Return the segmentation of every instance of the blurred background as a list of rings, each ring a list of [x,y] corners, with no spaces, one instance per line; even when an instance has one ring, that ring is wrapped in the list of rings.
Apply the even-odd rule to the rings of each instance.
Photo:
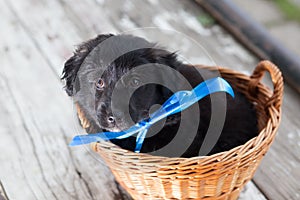
[[[299,46],[300,42],[300,37],[299,33],[300,29],[300,0],[254,0],[250,1],[236,0],[231,0],[238,6],[244,10],[245,14],[247,14],[252,18],[263,25],[267,29],[271,35],[281,42],[289,49],[295,53],[300,57],[300,50]]]
[[[132,34],[143,37],[153,42],[157,42],[171,51],[177,51],[183,61],[190,63],[228,67],[250,75],[258,62],[264,57],[285,62],[278,64],[290,84],[285,84],[285,91],[282,121],[278,134],[273,145],[261,164],[253,180],[247,184],[239,199],[300,199],[300,125],[299,118],[300,108],[299,104],[300,100],[298,84],[300,71],[299,61],[300,53],[300,0],[222,0],[218,1],[146,0],[87,0],[83,1],[65,0],[30,0],[18,1],[0,0],[0,138],[0,199],[131,199],[115,181],[109,170],[99,157],[89,150],[89,147],[68,147],[68,143],[74,135],[83,132],[78,125],[72,101],[65,93],[60,78],[65,60],[70,57],[77,45],[102,33],[121,33]],[[245,20],[229,10],[224,9],[223,5],[230,5],[249,22],[253,22],[255,26],[243,26]],[[246,37],[252,34],[258,36],[256,28],[267,34],[263,37]],[[237,25],[225,23],[234,22],[242,23]],[[270,42],[264,42],[271,38]],[[245,30],[240,32],[235,30]]]

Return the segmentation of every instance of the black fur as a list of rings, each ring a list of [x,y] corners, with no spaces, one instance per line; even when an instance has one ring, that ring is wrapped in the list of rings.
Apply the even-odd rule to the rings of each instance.
[[[189,89],[176,72],[179,72],[189,82],[190,86],[194,87],[205,79],[217,76],[208,70],[197,70],[178,61],[175,53],[171,53],[158,47],[156,44],[150,43],[141,38],[127,35],[119,35],[115,36],[110,35],[101,35],[79,46],[72,57],[65,64],[62,79],[66,80],[66,91],[69,96],[73,96],[75,101],[80,104],[92,125],[87,131],[91,133],[103,131],[119,131],[128,128],[136,122],[149,117],[149,110],[153,104],[163,104],[173,93],[169,88],[165,87],[164,83],[172,83],[176,91],[184,89]],[[177,147],[186,143],[191,143],[179,156],[186,157],[198,156],[200,148],[206,135],[211,118],[211,98],[221,110],[223,105],[227,105],[226,120],[220,137],[214,147],[207,153],[211,154],[228,150],[244,143],[258,134],[255,112],[252,106],[240,92],[235,91],[235,99],[224,93],[216,93],[204,98],[184,112],[190,112],[199,108],[200,112],[200,122],[196,121],[198,116],[191,115],[185,125],[191,127],[198,123],[197,134],[186,132],[182,140],[176,143]],[[143,145],[141,152],[152,152],[158,150],[173,141],[179,128],[182,114],[179,113],[168,117],[165,122],[159,123],[151,129]],[[124,139],[111,141],[125,149],[134,150],[135,144],[135,136]],[[156,69],[159,65],[171,67],[175,71],[169,71],[167,76]],[[161,84],[150,83],[146,84],[132,85],[134,83],[139,83],[139,80],[153,79],[158,80]],[[128,121],[124,109],[128,108],[132,121]],[[145,64],[144,73],[137,73],[138,67]],[[112,102],[113,91],[121,96]],[[106,45],[98,46],[108,38],[112,40]],[[124,49],[131,49],[133,50],[122,54]],[[111,60],[112,56],[120,54],[116,59]],[[151,133],[155,133],[161,128],[160,132],[152,136]],[[169,152],[162,155],[176,155]],[[130,99],[129,103],[124,102],[126,98]],[[137,45],[143,47],[136,50]],[[176,148],[168,150],[176,151]],[[100,78],[103,82],[98,83]],[[116,86],[117,81],[121,83]]]

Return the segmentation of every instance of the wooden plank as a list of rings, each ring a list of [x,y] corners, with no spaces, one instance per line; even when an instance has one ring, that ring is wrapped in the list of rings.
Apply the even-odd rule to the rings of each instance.
[[[255,186],[251,180],[248,184],[246,184],[244,188],[239,197],[239,200],[266,200],[265,196],[262,194],[256,186],[256,184]]]
[[[61,16],[56,13],[61,13],[60,9],[56,8],[56,5],[50,4],[45,4],[52,9],[45,10],[41,16],[37,17],[33,12],[27,13],[26,10],[31,5],[25,2],[20,4],[13,4],[16,13],[20,15],[19,20],[20,18],[24,19],[22,25],[28,34],[32,34],[32,37],[30,38],[40,52],[44,58],[48,63],[47,67],[51,67],[52,71],[54,71],[58,75],[60,67],[53,70],[53,67],[58,66],[58,63],[63,62],[61,55],[57,55],[63,53],[61,54],[65,55],[66,49],[74,45],[69,42],[68,38],[75,39],[74,44],[79,43],[76,40],[78,36],[75,34],[69,34],[62,33],[53,25],[58,24],[66,29],[71,33],[77,32],[81,33],[82,31],[84,36],[87,32],[80,29],[81,30],[74,31],[74,27],[78,29],[79,25],[75,26],[78,22],[76,20],[82,16],[77,17],[71,16],[70,19],[75,20],[73,28],[68,21],[55,18],[52,16],[59,16],[58,18],[63,18],[66,16]],[[37,10],[42,10],[45,5],[41,3],[34,6],[33,8]],[[86,10],[89,10],[89,13],[96,13],[91,11],[91,10],[95,11],[95,9],[91,9],[91,7],[86,7]],[[48,24],[43,23],[51,20],[56,22]],[[49,34],[49,30],[57,30],[53,33]],[[37,23],[39,24],[38,28],[35,28]],[[55,36],[53,40],[48,38],[53,38],[53,34]],[[55,12],[49,12],[55,10]]]
[[[0,200],[8,200],[8,198],[5,190],[0,180]]]
[[[43,86],[52,91],[53,95],[45,94],[44,102],[33,102],[29,109],[24,102],[20,103],[22,112],[25,117],[29,111],[35,109],[35,105],[39,105],[41,109],[50,97],[55,96],[57,100],[52,101],[58,106],[51,112],[54,119],[48,120],[56,123],[60,121],[57,126],[61,126],[65,133],[50,125],[40,127],[38,128],[57,135],[42,139],[53,142],[58,136],[58,141],[62,140],[57,147],[64,149],[59,151],[48,145],[43,146],[38,142],[41,152],[51,152],[56,155],[65,156],[70,163],[74,161],[74,166],[68,174],[64,187],[75,189],[69,180],[73,178],[81,184],[87,183],[94,197],[112,196],[115,191],[116,187],[111,176],[107,177],[102,181],[98,173],[105,169],[89,156],[82,148],[72,149],[65,146],[74,131],[71,103],[64,95],[59,82],[54,83],[61,71],[62,63],[71,52],[74,45],[94,35],[98,32],[109,31],[115,32],[147,26],[158,26],[162,28],[168,26],[178,30],[200,42],[204,48],[208,50],[217,64],[228,66],[249,73],[257,61],[237,44],[233,39],[216,26],[206,30],[199,24],[195,24],[195,18],[203,13],[191,2],[179,2],[164,1],[158,6],[156,1],[141,2],[137,0],[133,3],[120,1],[99,1],[100,3],[89,1],[75,3],[66,0],[58,1],[38,1],[33,5],[30,1],[1,3],[1,16],[15,23],[23,22],[18,25],[22,32],[16,31],[11,24],[1,21],[1,27],[12,27],[4,33],[7,33],[3,40],[11,41],[15,38],[25,38],[26,45],[20,49],[14,48],[13,51],[20,55],[16,58],[10,53],[13,61],[6,59],[4,63],[8,66],[14,66],[18,71],[21,66],[30,66],[35,70],[31,78],[36,81],[33,85],[42,82],[49,82]],[[289,148],[276,140],[265,160],[255,176],[256,184],[263,188],[265,193],[269,191],[274,194],[281,193],[280,197],[296,194],[298,186],[296,182],[297,174],[294,169],[299,163],[294,157],[300,156],[296,151],[292,155]],[[154,41],[162,41],[167,48],[177,50],[188,60],[194,63],[212,63],[203,56],[202,52],[191,44],[191,41],[186,41],[178,36],[164,33],[159,38],[157,33],[141,30],[136,32]],[[290,137],[296,137],[298,132],[291,132],[299,126],[297,118],[284,116],[283,120],[287,126],[280,130],[279,136],[286,142],[288,135],[284,135],[284,131],[290,131]],[[286,96],[291,105],[285,103],[284,108],[293,116],[297,116],[297,96],[289,90]],[[280,178],[284,184],[288,181],[285,177],[289,172],[293,175],[291,183],[292,187],[281,187],[278,192],[276,179]],[[26,180],[20,185],[29,190],[24,185],[35,187],[45,188],[44,183],[38,184],[42,179]],[[60,189],[53,186],[57,176],[54,172],[47,170],[47,178],[51,179],[52,190],[61,193]],[[8,194],[12,195],[12,179],[7,178],[3,182],[8,191]],[[28,98],[31,102],[32,92],[28,91],[17,95],[16,99]],[[20,115],[14,109],[14,105],[9,112],[12,117],[7,117],[7,122]],[[276,156],[281,154],[286,163],[282,165],[290,170],[284,172],[280,161]],[[9,83],[14,85],[13,91],[25,81],[21,76],[18,82]],[[6,11],[9,15],[2,12],[7,3],[12,4],[10,8],[14,12]],[[297,143],[294,139],[289,139],[289,145],[293,145],[294,149],[298,150]],[[13,157],[14,162],[12,166],[22,166],[18,157]],[[99,185],[103,185],[104,182],[111,184],[113,192],[105,186],[99,189]],[[46,116],[39,110],[36,118],[43,120]],[[79,192],[78,198],[86,193],[86,185]],[[75,165],[79,169],[84,180],[80,180],[80,174],[76,175]],[[20,57],[29,52],[30,60]],[[15,130],[13,125],[3,131],[10,133],[9,129]],[[40,156],[42,160],[50,160],[49,156]],[[34,170],[26,170],[30,178]],[[69,198],[75,198],[74,191],[70,193]],[[29,119],[24,123],[32,124],[33,119]],[[38,134],[33,124],[30,130],[34,129],[33,133]],[[55,163],[58,170],[64,165]],[[22,175],[21,167],[17,167],[17,172]],[[6,148],[6,144],[0,142],[0,147]],[[29,157],[33,155],[32,151],[27,150]],[[42,85],[33,87],[38,87],[42,95]],[[5,99],[5,104],[15,104]],[[36,78],[40,73],[45,75],[40,78]],[[14,76],[11,70],[9,80]],[[16,121],[22,125],[22,118]],[[12,143],[14,138],[6,139]],[[270,166],[274,166],[273,170],[269,172]],[[46,71],[52,78],[45,76]],[[73,128],[66,130],[66,125]],[[10,147],[10,152],[17,151]],[[23,128],[17,132],[25,132]],[[154,9],[157,14],[152,14]],[[60,113],[63,107],[64,113]],[[61,116],[57,120],[55,116]],[[62,195],[68,195],[65,191]],[[20,72],[26,74],[25,70]],[[4,43],[9,46],[9,42]],[[10,96],[8,91],[6,96]],[[295,164],[290,165],[291,161]]]
[[[10,10],[5,2],[0,0],[0,15],[2,19],[0,23],[1,27],[5,27],[0,33],[2,39],[0,53],[1,66],[0,85],[1,90],[0,103],[5,106],[0,106],[1,119],[6,119],[0,121],[0,152],[6,152],[0,154],[0,175],[2,183],[6,190],[9,199],[109,199],[120,198],[118,189],[110,172],[100,159],[94,157],[92,152],[83,147],[75,148],[69,148],[67,144],[76,132],[74,124],[72,102],[67,98],[57,77],[50,68],[48,63],[42,56],[20,23],[14,13]]]
[[[121,8],[116,6],[111,2],[102,2],[100,6],[84,7],[83,5],[73,4],[69,1],[66,0],[64,4],[63,4],[68,13],[72,13],[73,19],[86,19],[91,20],[95,25],[97,30],[97,24],[93,20],[97,18],[99,12],[103,12],[107,14],[106,9],[101,9],[109,7],[111,13],[121,13],[127,11],[126,15],[116,18],[120,15],[114,15],[107,17],[107,21],[113,18],[113,23],[116,24],[118,30],[137,29],[141,26],[145,26],[149,24],[158,26],[162,24],[163,25],[169,24],[169,21],[172,20],[173,29],[179,30],[188,35],[195,30],[204,32],[200,36],[193,33],[193,37],[203,40],[203,35],[210,38],[207,40],[211,43],[205,44],[201,43],[201,45],[206,46],[214,56],[214,58],[217,57],[217,63],[221,62],[225,64],[231,61],[224,61],[224,56],[219,54],[222,52],[215,51],[214,45],[219,46],[221,45],[217,43],[215,44],[210,41],[216,41],[212,32],[218,36],[218,42],[222,41],[223,46],[222,48],[227,51],[227,53],[236,56],[234,60],[238,60],[244,64],[249,62],[253,62],[257,61],[253,58],[238,45],[234,41],[230,36],[224,34],[222,30],[217,28],[212,31],[203,29],[200,24],[196,24],[196,27],[192,27],[192,23],[189,27],[182,27],[181,21],[190,20],[186,18],[193,18],[193,16],[189,16],[188,14],[181,10],[181,15],[185,17],[178,22],[178,18],[176,15],[178,11],[175,9],[181,9],[182,4],[176,4],[169,7],[167,4],[171,2],[166,3],[166,6],[156,7],[157,12],[162,14],[152,17],[153,5],[149,2],[142,2],[136,1],[134,6],[129,2],[126,3],[130,4]],[[166,46],[175,50],[181,49],[185,57],[192,61],[202,63],[211,64],[211,62],[197,57],[200,53],[198,50],[193,52],[199,52],[194,55],[190,53],[194,46],[190,45],[190,49],[183,49],[178,40],[178,44],[174,44],[174,46],[166,45],[170,43],[170,38],[164,37],[159,40]],[[261,192],[256,187],[251,181],[242,192],[241,199],[265,199]],[[154,31],[152,34],[144,30],[138,30],[133,32],[147,38],[151,38],[155,41],[157,41],[157,36]],[[196,16],[202,14],[197,10],[193,9],[189,3],[187,6],[194,11]],[[138,12],[133,12],[138,8],[143,8],[143,15],[139,15]],[[172,14],[164,15],[169,9]],[[243,71],[249,72],[247,68],[244,68]],[[173,22],[177,20],[177,24]],[[76,23],[78,22],[74,21],[72,22]],[[192,28],[192,30],[188,30]]]
[[[292,199],[296,200],[300,198],[300,170],[299,172],[300,164],[300,126],[299,119],[300,107],[299,109],[300,96],[287,86],[285,88],[285,96],[282,110],[283,110],[282,122],[274,143],[264,159],[254,177],[255,182],[269,199]]]

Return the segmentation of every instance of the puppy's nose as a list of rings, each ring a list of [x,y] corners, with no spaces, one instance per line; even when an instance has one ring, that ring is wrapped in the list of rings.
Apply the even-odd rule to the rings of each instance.
[[[113,116],[109,116],[107,119],[108,123],[112,123],[111,124],[115,122],[115,118]]]

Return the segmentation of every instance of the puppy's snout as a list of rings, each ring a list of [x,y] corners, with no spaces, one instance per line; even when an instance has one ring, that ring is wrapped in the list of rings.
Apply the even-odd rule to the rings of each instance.
[[[97,115],[99,121],[102,126],[106,128],[111,128],[115,126],[116,124],[116,119],[114,115],[112,113],[110,108],[107,103],[103,102],[102,102],[98,104]]]

